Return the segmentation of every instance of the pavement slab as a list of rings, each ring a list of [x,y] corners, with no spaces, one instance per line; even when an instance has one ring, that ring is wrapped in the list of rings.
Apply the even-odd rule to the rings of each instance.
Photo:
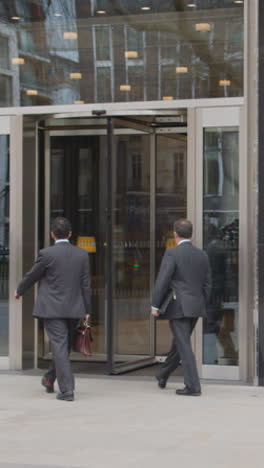
[[[1,383],[0,388],[0,468],[107,468],[142,468],[263,468],[263,448],[264,388],[258,387],[208,384],[202,385],[202,397],[189,397],[177,396],[174,391],[183,384],[174,381],[169,382],[165,390],[160,390],[155,382],[151,379],[111,377],[76,378],[76,400],[72,402],[57,401],[56,394],[47,394],[41,385],[39,375],[0,374]]]

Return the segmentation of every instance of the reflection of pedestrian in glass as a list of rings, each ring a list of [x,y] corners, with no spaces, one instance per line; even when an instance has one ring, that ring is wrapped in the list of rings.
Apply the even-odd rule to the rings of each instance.
[[[211,299],[207,309],[207,317],[204,322],[204,333],[215,333],[218,338],[219,342],[222,345],[224,352],[223,358],[234,358],[236,355],[234,344],[230,334],[234,329],[234,323],[232,326],[232,315],[233,311],[224,307],[226,267],[226,254],[221,233],[214,224],[209,224],[207,228],[207,246],[206,250],[209,258],[212,275],[212,284]]]

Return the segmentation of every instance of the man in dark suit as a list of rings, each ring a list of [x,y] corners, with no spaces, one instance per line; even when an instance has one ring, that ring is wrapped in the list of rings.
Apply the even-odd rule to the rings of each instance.
[[[181,360],[183,369],[185,388],[176,390],[177,395],[196,396],[201,395],[201,388],[195,358],[191,346],[191,334],[199,317],[205,317],[206,313],[205,305],[209,298],[211,287],[211,277],[209,261],[206,253],[192,245],[191,240],[193,228],[191,222],[186,219],[180,219],[174,223],[174,235],[178,247],[167,250],[163,258],[158,276],[156,281],[152,299],[152,316],[168,319],[173,336],[172,347],[165,361],[158,371],[156,375],[160,388],[165,388],[169,376],[177,367]],[[167,304],[164,312],[164,304]]]
[[[53,221],[51,235],[54,241],[54,245],[40,251],[37,259],[31,270],[27,273],[18,286],[14,298],[19,299],[25,292],[37,282],[40,281],[38,296],[34,308],[33,316],[44,320],[44,325],[52,346],[53,360],[48,370],[42,379],[42,384],[48,393],[54,393],[54,382],[57,377],[60,392],[57,396],[58,400],[74,401],[74,382],[69,355],[79,320],[84,318],[88,320],[90,312],[90,281],[88,252],[70,244],[71,230],[70,222],[66,218],[58,217]]]

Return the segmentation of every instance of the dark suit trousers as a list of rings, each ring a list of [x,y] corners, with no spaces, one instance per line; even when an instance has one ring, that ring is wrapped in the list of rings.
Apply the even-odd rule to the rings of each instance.
[[[69,354],[70,353],[77,326],[79,319],[44,319],[44,325],[46,330],[52,347],[53,359],[49,368],[45,375],[46,379],[53,383],[57,379],[60,391],[63,392],[70,392],[74,390],[74,381]]]
[[[181,360],[182,361],[182,365],[184,377],[184,382],[187,387],[195,391],[200,391],[200,383],[195,359],[191,345],[191,334],[197,322],[198,318],[181,318],[169,320],[169,324],[173,335],[172,346],[165,361],[158,371],[157,373],[157,377],[167,379],[170,375],[178,366]]]

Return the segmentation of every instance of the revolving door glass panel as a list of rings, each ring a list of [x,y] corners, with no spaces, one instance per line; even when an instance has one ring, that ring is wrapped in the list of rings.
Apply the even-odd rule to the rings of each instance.
[[[114,313],[113,328],[114,345],[113,349],[115,363],[127,361],[129,357],[141,358],[150,356],[152,351],[151,334],[150,299],[150,136],[142,134],[136,135],[119,135],[114,137],[113,180],[113,309]]]
[[[50,222],[57,216],[64,216],[70,219],[72,226],[72,243],[88,251],[90,260],[92,310],[91,322],[94,337],[93,350],[94,355],[98,354],[104,355],[106,351],[105,346],[105,247],[106,243],[105,232],[105,219],[104,212],[106,193],[106,174],[105,170],[106,146],[106,136],[63,136],[50,136]]]

